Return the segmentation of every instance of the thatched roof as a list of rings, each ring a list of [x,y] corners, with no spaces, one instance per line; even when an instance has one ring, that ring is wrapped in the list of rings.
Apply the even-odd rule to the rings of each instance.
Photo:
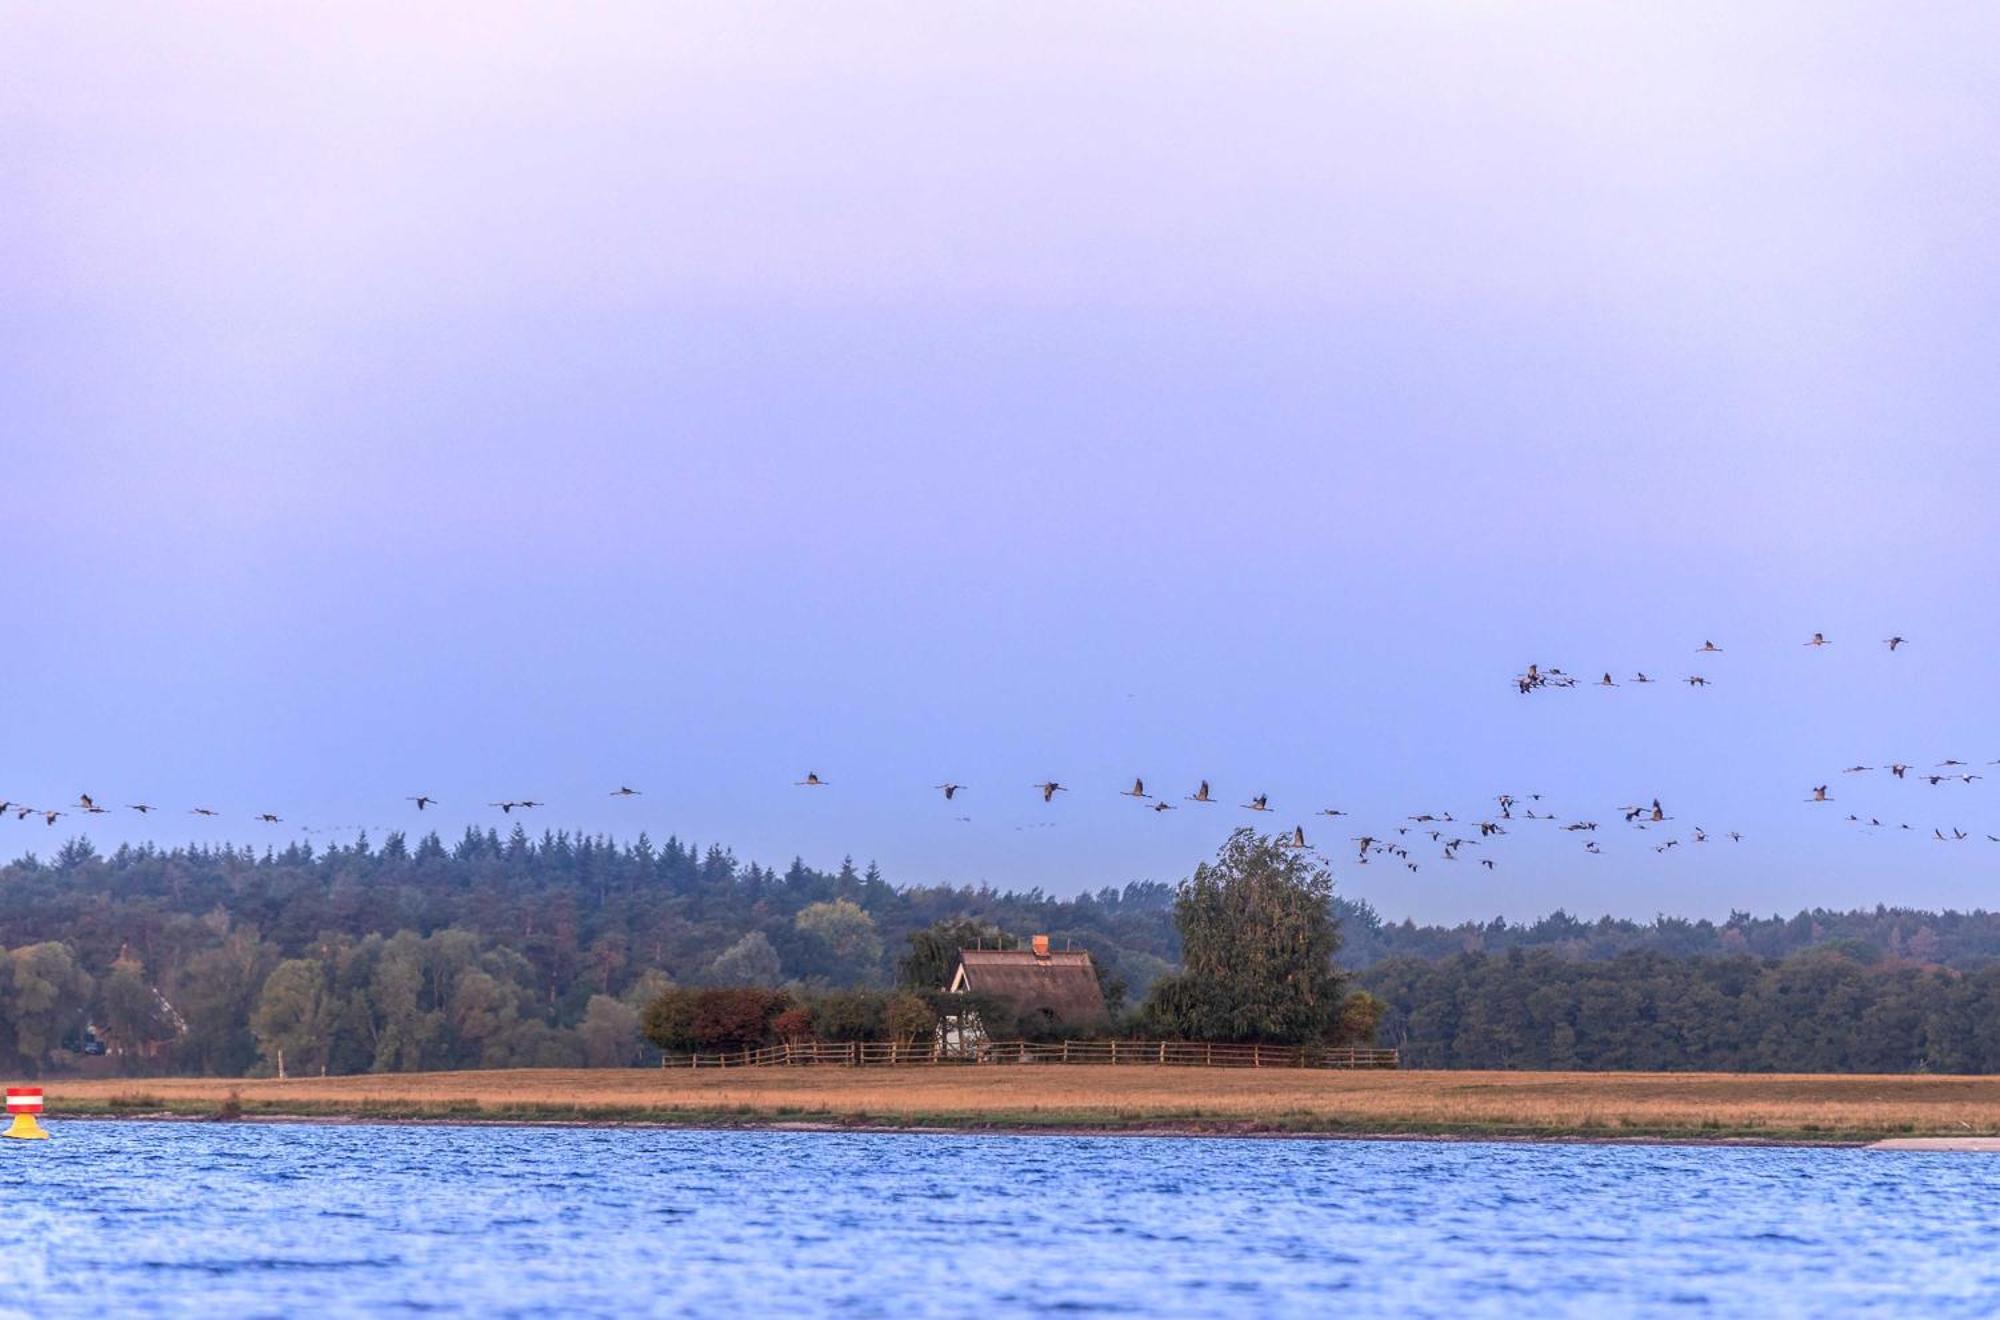
[[[1105,1017],[1105,1007],[1088,951],[1051,951],[1043,955],[1033,950],[960,949],[960,969],[954,977],[952,988],[1003,999],[1013,1004],[1022,1013],[1044,1012],[1063,1023],[1081,1024]]]

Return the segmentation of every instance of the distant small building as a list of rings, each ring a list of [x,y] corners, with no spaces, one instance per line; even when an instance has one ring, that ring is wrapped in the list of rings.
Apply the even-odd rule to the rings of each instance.
[[[1039,1024],[1045,1028],[1086,1026],[1106,1018],[1106,1009],[1091,956],[1084,950],[1052,951],[1047,935],[1036,935],[1027,949],[959,949],[959,961],[947,989],[949,993],[987,997],[1009,1003],[1025,1026]],[[984,1027],[975,1020],[947,1024],[946,1047],[962,1047],[986,1035]]]

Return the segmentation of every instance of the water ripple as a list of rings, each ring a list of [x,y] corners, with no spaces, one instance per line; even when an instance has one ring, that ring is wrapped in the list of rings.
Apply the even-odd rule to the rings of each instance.
[[[2000,1160],[1974,1155],[1837,1150],[491,1128],[71,1123],[51,1143],[0,1144],[0,1308],[46,1316],[410,1311],[517,1316],[651,1313],[888,1316],[1060,1312],[1089,1315],[1443,1314],[1477,1316],[1723,1313],[1978,1316],[2000,1308]]]

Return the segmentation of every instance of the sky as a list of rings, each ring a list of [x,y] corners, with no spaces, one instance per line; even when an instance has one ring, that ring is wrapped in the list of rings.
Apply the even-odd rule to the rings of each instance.
[[[302,831],[512,825],[487,802],[535,797],[527,827],[681,836],[775,866],[876,860],[891,881],[1079,889],[1184,876],[1237,825],[1304,826],[1347,895],[1417,921],[1871,905],[1991,906],[2000,872],[2000,761],[2000,446],[2000,155],[1992,6],[1751,5],[541,4],[482,3],[0,7],[0,798],[158,803],[159,813],[0,822],[0,856],[91,841],[288,843]],[[1416,839],[1417,869],[1355,862],[1352,838],[1427,812],[1478,820],[1505,791],[1599,832],[1524,823],[1453,864]],[[1933,786],[1843,767],[1966,759],[1987,781]],[[1530,661],[1622,685],[1519,695],[1510,681]],[[1617,808],[1659,796],[1675,822],[1637,833]],[[1154,813],[1117,794],[1136,775],[1180,809]],[[1206,776],[1220,804],[1180,801]]]

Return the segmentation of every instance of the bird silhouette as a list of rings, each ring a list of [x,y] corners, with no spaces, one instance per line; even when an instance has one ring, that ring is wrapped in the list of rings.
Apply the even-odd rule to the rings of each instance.
[[[1718,647],[1711,641],[1705,640],[1702,646],[1697,649],[1697,653],[1721,653],[1723,649]]]
[[[610,796],[628,797],[641,795],[641,792],[626,786],[621,786],[620,788],[611,792]]]
[[[805,778],[799,781],[795,781],[795,786],[825,786],[827,781],[823,781],[815,772],[809,771]]]
[[[95,805],[93,798],[87,793],[80,793],[77,805],[87,810],[93,808]]]
[[[415,802],[419,810],[424,810],[437,800],[427,795],[417,795],[405,799]]]
[[[1209,781],[1202,779],[1197,790],[1194,794],[1186,795],[1186,800],[1201,803],[1209,803],[1213,801]]]
[[[1122,790],[1120,794],[1140,800],[1148,799],[1150,795],[1145,792],[1143,778],[1135,778],[1131,788],[1127,790]]]
[[[965,786],[953,782],[948,782],[933,786],[942,792],[944,797],[948,801],[955,799],[955,794]]]
[[[1827,784],[1815,787],[1812,791],[1812,797],[1809,801],[1818,802],[1827,802],[1833,800],[1829,797]]]
[[[255,818],[263,822],[270,823],[281,823],[281,818],[274,813],[258,813]]]
[[[207,817],[213,817],[219,814],[216,810],[204,807],[191,808],[191,814]]]
[[[1051,802],[1055,793],[1063,791],[1068,791],[1067,787],[1056,781],[1050,780],[1033,786],[1041,792],[1045,803]]]
[[[1177,809],[1174,805],[1163,801],[1155,801],[1148,809],[1157,812],[1163,812]]]
[[[1901,645],[1906,644],[1906,639],[1900,636],[1894,636],[1885,640],[1885,644],[1892,653],[1898,649]]]
[[[1260,793],[1252,798],[1248,803],[1242,804],[1245,809],[1261,812],[1270,810],[1268,803],[1268,795]]]
[[[144,815],[154,809],[153,804],[128,804],[128,809],[134,810]]]
[[[1823,633],[1815,632],[1809,640],[1802,645],[1813,647],[1821,647],[1831,643],[1824,637]]]
[[[1648,684],[1658,682],[1642,671],[1637,673],[1632,681],[1638,684]]]

